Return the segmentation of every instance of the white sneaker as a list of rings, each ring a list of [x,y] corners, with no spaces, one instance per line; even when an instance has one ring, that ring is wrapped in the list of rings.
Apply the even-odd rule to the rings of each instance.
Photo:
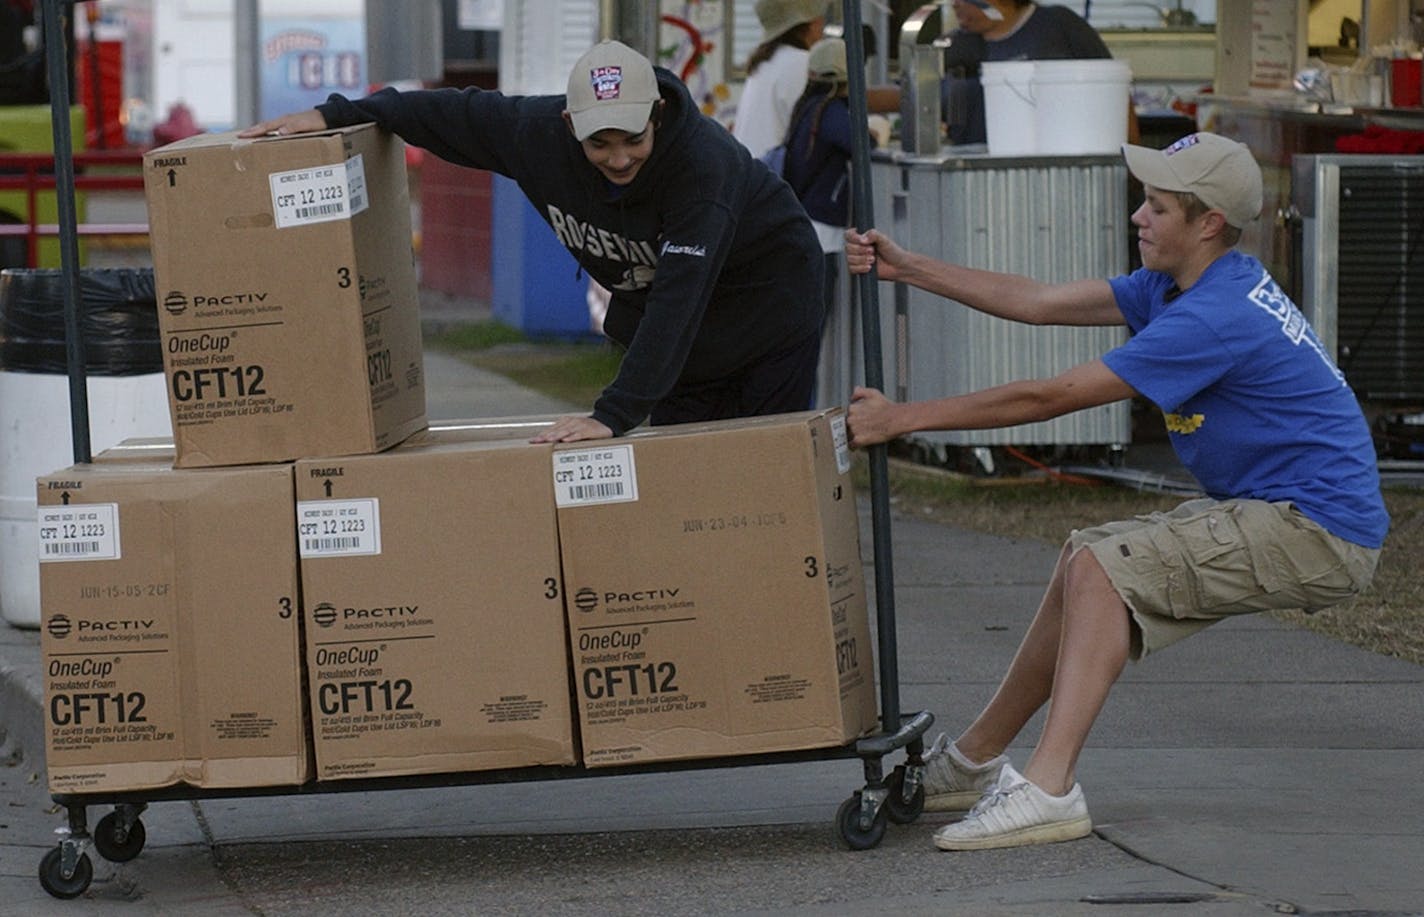
[[[1084,837],[1091,833],[1092,825],[1081,788],[1077,783],[1064,796],[1051,796],[1027,780],[1009,765],[1004,765],[997,786],[974,806],[963,820],[943,827],[934,834],[934,845],[943,850],[972,850],[1019,846],[1064,841]]]
[[[1002,768],[1010,763],[1006,755],[1000,755],[979,766],[967,760],[942,732],[927,752],[924,777],[925,799],[925,811],[965,812],[996,785]]]

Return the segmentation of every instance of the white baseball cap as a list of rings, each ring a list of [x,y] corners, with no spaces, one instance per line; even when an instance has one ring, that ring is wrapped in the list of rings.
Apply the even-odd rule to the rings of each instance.
[[[596,45],[575,63],[568,79],[566,106],[571,118],[574,135],[580,142],[602,129],[616,129],[633,134],[642,133],[651,117],[653,104],[661,97],[652,65],[646,57],[621,42],[609,40]]]
[[[841,38],[822,38],[811,47],[808,58],[808,75],[813,79],[830,82],[846,82],[848,78],[846,45]]]
[[[1144,184],[1165,191],[1194,193],[1208,208],[1222,211],[1228,224],[1239,229],[1258,217],[1263,204],[1263,182],[1260,168],[1247,145],[1212,133],[1198,132],[1182,138],[1162,150],[1125,144],[1122,148],[1128,169]]]

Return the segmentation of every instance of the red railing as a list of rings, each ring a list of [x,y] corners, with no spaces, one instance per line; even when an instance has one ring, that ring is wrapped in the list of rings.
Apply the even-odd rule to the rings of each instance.
[[[56,188],[53,154],[45,153],[0,153],[0,190],[24,190],[26,202],[25,221],[18,223],[0,223],[0,237],[25,236],[28,268],[37,266],[40,237],[56,237],[61,233],[58,224],[39,222],[39,194]],[[73,154],[76,191],[127,190],[143,191],[142,153],[131,151],[93,151]],[[124,235],[146,235],[149,230],[147,223],[81,223],[76,226],[77,234],[85,236]],[[133,168],[132,174],[109,171],[115,167]],[[103,171],[84,171],[91,167],[106,167]]]

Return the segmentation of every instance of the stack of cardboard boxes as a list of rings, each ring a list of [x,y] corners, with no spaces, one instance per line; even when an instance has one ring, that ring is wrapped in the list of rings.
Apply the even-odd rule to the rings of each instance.
[[[53,793],[304,784],[309,781],[580,764],[594,767],[842,745],[876,726],[870,638],[843,415],[829,411],[645,431],[618,440],[554,447],[528,444],[529,423],[501,420],[428,426],[403,152],[398,140],[369,126],[245,142],[230,134],[203,135],[148,153],[145,166],[173,442],[132,442],[38,480],[49,778]]]

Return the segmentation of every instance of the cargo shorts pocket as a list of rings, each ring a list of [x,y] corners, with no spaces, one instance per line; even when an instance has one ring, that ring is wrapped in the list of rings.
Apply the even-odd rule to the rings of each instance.
[[[1216,617],[1220,611],[1252,601],[1267,590],[1259,575],[1253,550],[1242,530],[1238,514],[1240,505],[1225,505],[1167,523],[1154,532],[1153,540],[1169,570],[1168,606],[1174,618]]]
[[[1299,608],[1309,613],[1333,606],[1356,596],[1370,585],[1378,557],[1378,552],[1352,545],[1335,538],[1292,506],[1288,511],[1287,519],[1292,528],[1288,549],[1289,561],[1292,567],[1294,597]]]

